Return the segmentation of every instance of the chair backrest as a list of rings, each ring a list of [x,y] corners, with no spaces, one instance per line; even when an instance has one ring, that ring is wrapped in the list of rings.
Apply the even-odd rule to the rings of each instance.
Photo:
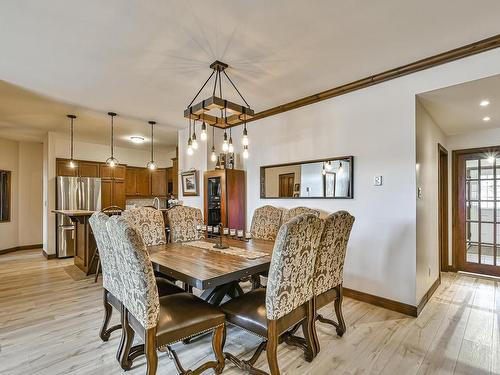
[[[328,216],[324,221],[324,227],[316,259],[314,283],[315,289],[314,291],[315,295],[319,295],[343,283],[343,271],[347,246],[348,241],[355,218],[346,211],[338,211]]]
[[[253,238],[267,240],[275,240],[281,225],[283,209],[279,208],[269,205],[265,205],[265,206],[255,209],[253,216],[250,230]]]
[[[125,307],[145,329],[153,328],[157,325],[159,313],[159,300],[155,277],[150,259],[141,235],[136,227],[126,219],[120,216],[113,216],[107,221],[106,225],[111,242],[116,254],[118,269],[122,276],[123,284],[121,295],[121,301]]]
[[[175,206],[167,211],[167,215],[170,229],[171,242],[179,242],[194,241],[203,238],[202,232],[197,229],[197,226],[203,225],[203,220],[201,210],[196,208],[185,206]]]
[[[136,226],[142,236],[144,243],[148,246],[158,245],[166,243],[165,225],[162,212],[154,208],[148,207],[141,207],[128,210],[122,212],[122,217],[128,220]]]
[[[297,207],[295,207],[284,211],[283,216],[282,222],[285,223],[291,219],[302,214],[309,213],[314,215],[317,217],[321,216],[320,215],[320,211],[315,209],[310,208],[301,206]]]
[[[102,268],[103,282],[103,287],[114,296],[121,301],[122,282],[120,274],[118,270],[116,255],[106,228],[106,224],[109,219],[109,216],[101,212],[96,212],[88,219],[97,245]]]
[[[267,318],[271,320],[279,319],[313,298],[313,280],[315,259],[321,236],[323,224],[322,220],[311,214],[304,214],[294,218],[281,226],[274,247],[268,278],[266,293],[266,310]]]

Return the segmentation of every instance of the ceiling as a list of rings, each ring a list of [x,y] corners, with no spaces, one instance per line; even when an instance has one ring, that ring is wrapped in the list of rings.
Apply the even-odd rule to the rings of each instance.
[[[14,95],[17,109],[2,104],[0,123],[1,132],[20,137],[23,130],[33,136],[50,128],[63,129],[68,105],[90,117],[85,123],[87,135],[102,139],[107,132],[105,111],[116,111],[140,129],[144,121],[154,117],[165,132],[158,136],[164,144],[176,144],[176,129],[188,126],[181,113],[210,73],[209,64],[218,58],[231,66],[228,72],[256,112],[488,37],[499,33],[500,2],[496,0],[401,1],[397,0],[363,1],[328,0],[306,1],[274,0],[150,1],[48,0],[3,0],[0,4],[0,79],[19,87],[1,84],[0,101],[6,100],[8,95]],[[236,99],[235,93],[227,87],[228,99]]]
[[[432,91],[418,95],[419,99],[434,120],[446,135],[452,135],[461,134],[475,130],[479,130],[500,127],[500,75],[496,75],[491,77],[481,79]],[[491,103],[485,107],[480,106],[480,101],[487,100]],[[484,122],[483,117],[490,117],[490,121]]]

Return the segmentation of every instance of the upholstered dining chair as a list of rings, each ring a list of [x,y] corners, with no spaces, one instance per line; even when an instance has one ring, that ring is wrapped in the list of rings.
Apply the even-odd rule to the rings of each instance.
[[[122,217],[128,220],[136,226],[140,233],[146,246],[151,246],[165,244],[166,240],[165,225],[162,212],[152,207],[140,207],[128,210],[127,210],[122,213]]]
[[[121,291],[122,301],[122,320],[123,330],[131,331],[132,337],[136,332],[141,338],[143,343],[142,350],[146,354],[147,364],[147,375],[155,375],[158,367],[158,359],[157,350],[164,350],[169,352],[180,374],[198,374],[209,368],[213,368],[217,374],[222,372],[225,362],[222,350],[225,337],[225,322],[224,315],[221,311],[195,296],[188,293],[179,293],[160,297],[157,288],[151,262],[145,245],[137,228],[123,217],[111,217],[106,224],[111,242],[117,256],[118,272],[122,275],[123,287]],[[212,347],[216,357],[216,361],[209,361],[201,365],[196,370],[184,370],[175,352],[170,346],[174,343],[209,331],[213,331]]]
[[[346,332],[346,327],[342,312],[343,288],[343,271],[346,252],[348,242],[355,218],[346,211],[338,211],[328,216],[324,221],[324,227],[316,259],[314,276],[315,309],[318,310],[334,301],[334,307],[337,319],[337,323],[318,314],[316,319],[321,322],[333,325],[336,329],[337,335],[341,337]],[[319,351],[319,342],[315,334],[315,340],[316,350]]]
[[[267,240],[275,240],[279,230],[282,222],[282,218],[283,210],[279,208],[270,205],[266,205],[259,208],[255,209],[252,219],[250,231],[253,238]]]
[[[310,361],[316,356],[314,341],[313,280],[315,259],[322,231],[323,221],[312,214],[305,214],[296,217],[281,226],[274,247],[270,268],[267,289],[259,288],[227,302],[221,306],[228,322],[264,339],[250,360],[241,360],[229,353],[225,353],[226,357],[242,369],[254,373],[263,373],[253,367],[262,351],[266,351],[271,375],[280,374],[277,357],[277,349],[280,341],[280,337],[297,324],[301,323],[305,338],[303,342],[297,343],[305,352],[306,360]]]
[[[285,223],[291,219],[302,214],[309,213],[314,215],[317,217],[321,216],[320,215],[320,211],[315,209],[310,208],[301,206],[297,207],[296,207],[286,210],[284,210],[282,219],[282,223]]]
[[[198,240],[203,238],[203,233],[196,227],[203,225],[203,220],[201,210],[193,207],[179,205],[171,208],[167,212],[167,216],[170,229],[170,241],[174,243],[192,241]]]
[[[108,329],[114,306],[120,313],[122,309],[122,293],[124,286],[123,275],[119,272],[117,256],[111,242],[106,226],[109,216],[102,212],[95,212],[89,219],[96,243],[100,253],[100,261],[102,266],[103,284],[103,297],[104,317],[99,336],[104,342],[108,341],[112,332],[122,328],[121,324],[109,328]],[[133,337],[128,335],[126,331],[122,331],[122,336],[120,345],[117,354],[117,358],[122,368],[127,369],[131,368],[133,358],[140,353],[131,354]],[[161,296],[184,292],[184,290],[164,278],[155,278],[159,295]]]

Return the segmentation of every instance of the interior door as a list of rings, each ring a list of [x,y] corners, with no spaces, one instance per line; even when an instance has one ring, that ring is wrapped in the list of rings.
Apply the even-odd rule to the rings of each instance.
[[[454,159],[455,165],[455,191],[454,240],[454,250],[457,256],[457,266],[459,270],[490,275],[500,276],[500,155],[499,150],[460,150]]]
[[[289,173],[287,174],[283,174],[279,175],[279,197],[292,197],[293,195],[293,190],[295,175],[294,173]]]

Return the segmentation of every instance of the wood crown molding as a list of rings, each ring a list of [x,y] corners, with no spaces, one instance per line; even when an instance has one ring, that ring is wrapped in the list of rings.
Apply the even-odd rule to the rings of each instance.
[[[287,103],[256,113],[254,117],[247,120],[247,123],[262,119],[268,117],[322,101],[381,83],[410,74],[447,63],[470,56],[500,47],[500,34],[463,46],[398,67],[373,75],[315,94]],[[241,122],[226,127],[228,128],[241,125]]]

